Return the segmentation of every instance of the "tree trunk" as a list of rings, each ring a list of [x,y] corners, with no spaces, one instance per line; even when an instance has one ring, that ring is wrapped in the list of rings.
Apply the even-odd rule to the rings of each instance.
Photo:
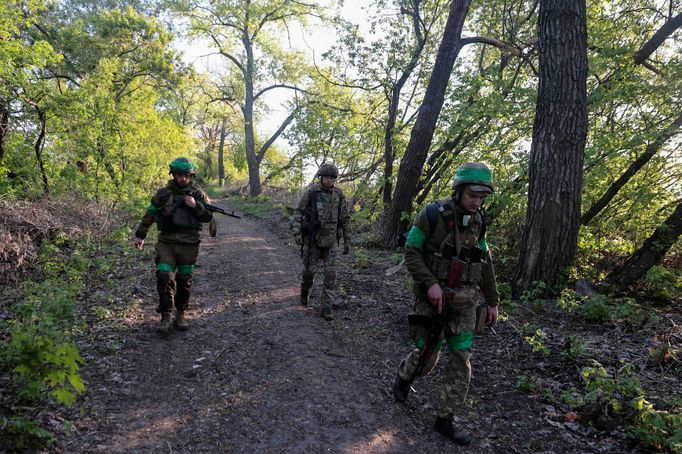
[[[10,119],[8,102],[2,97],[0,97],[0,164],[2,164],[4,159],[5,151],[5,145],[7,136],[9,129],[9,119]]]
[[[393,87],[391,93],[387,122],[384,133],[384,176],[383,197],[384,207],[389,206],[391,201],[393,189],[392,181],[393,171],[393,165],[396,157],[393,143],[400,99],[400,94],[405,84],[416,67],[426,42],[426,34],[421,31],[422,24],[419,14],[419,2],[413,2],[412,20],[413,30],[417,42],[411,56],[410,60]]]
[[[389,247],[396,247],[400,231],[400,220],[404,213],[410,213],[418,181],[432,141],[435,128],[444,100],[445,91],[456,59],[462,46],[460,39],[463,25],[472,0],[452,0],[450,7],[449,14],[432,73],[410,137],[408,145],[400,165],[393,198],[385,217],[382,241]]]
[[[586,91],[587,57],[586,0],[541,0],[538,23],[539,33],[539,87],[530,156],[529,171],[528,209],[520,259],[513,284],[513,295],[518,297],[536,281],[542,281],[553,287],[564,268],[572,263],[577,247],[585,144],[588,124]]]
[[[227,116],[222,121],[220,132],[220,138],[218,150],[218,173],[219,185],[223,187],[225,179],[224,156],[224,147],[226,135],[227,127]]]
[[[648,145],[645,152],[634,161],[629,167],[590,208],[581,218],[581,225],[586,225],[590,223],[594,217],[602,211],[611,201],[622,187],[626,185],[630,180],[645,164],[649,162],[662,146],[673,136],[677,133],[682,125],[682,115],[679,115],[673,123],[654,140],[654,142]]]
[[[45,168],[42,154],[44,141],[46,133],[46,114],[44,110],[36,108],[39,121],[40,129],[38,136],[34,144],[34,149],[38,165],[40,170],[43,186],[43,191],[45,195],[49,195],[50,191],[48,177]]]
[[[255,103],[253,82],[255,74],[253,49],[250,41],[244,37],[243,42],[247,57],[247,61],[245,79],[245,100],[243,110],[245,137],[245,150],[246,154],[249,178],[249,187],[251,196],[256,196],[260,195],[262,190],[260,179],[260,163],[256,155],[254,129],[253,123],[254,103]]]
[[[620,291],[624,291],[629,286],[634,283],[648,272],[648,270],[661,261],[664,256],[675,243],[682,234],[682,201],[680,201],[675,210],[655,231],[633,255],[619,268],[611,272],[607,277],[607,281],[616,287]]]

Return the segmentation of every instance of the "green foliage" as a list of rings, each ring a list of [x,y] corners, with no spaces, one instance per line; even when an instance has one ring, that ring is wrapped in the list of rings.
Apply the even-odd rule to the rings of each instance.
[[[581,305],[582,299],[577,298],[574,290],[570,289],[563,289],[557,301],[557,305],[561,308],[569,313],[573,312]]]
[[[32,452],[37,450],[46,446],[50,446],[54,443],[54,439],[51,433],[42,428],[34,421],[30,417],[16,416],[6,417],[0,415],[0,427],[3,429],[0,432],[0,443],[5,447],[16,451],[27,452]]]
[[[682,415],[680,411],[679,398],[672,411],[656,410],[652,404],[646,400],[640,381],[635,372],[635,367],[629,363],[625,363],[616,373],[610,374],[598,361],[593,361],[591,365],[582,369],[581,374],[585,388],[585,395],[581,396],[574,390],[570,393],[572,397],[572,403],[576,404],[580,402],[604,405],[616,413],[627,413],[633,424],[631,428],[631,434],[637,438],[643,446],[673,452],[682,452]]]
[[[581,359],[585,357],[587,353],[587,349],[585,341],[578,336],[570,336],[567,340],[563,354],[564,358],[571,362],[577,362]]]
[[[673,300],[679,297],[682,292],[682,273],[676,270],[669,269],[661,266],[654,266],[649,270],[644,278],[644,283],[648,296],[653,299],[669,300]]]
[[[530,394],[538,394],[542,389],[543,384],[542,380],[539,376],[535,375],[522,375],[517,378],[516,385],[519,390],[526,392]]]
[[[521,302],[532,311],[537,313],[543,309],[547,302],[545,298],[548,292],[548,286],[543,282],[535,282],[530,289],[524,291],[520,298]]]
[[[547,341],[547,337],[546,333],[542,330],[538,328],[533,332],[529,335],[524,336],[524,340],[529,344],[533,352],[541,352],[545,355],[549,355],[550,351],[549,347],[546,345]]]
[[[354,261],[354,268],[361,272],[366,270],[370,262],[370,258],[368,254],[364,250],[360,249],[356,249],[353,255]]]
[[[651,447],[657,450],[666,450],[673,453],[682,453],[682,415],[679,404],[673,412],[656,410],[653,405],[642,397],[639,397],[632,400],[631,405],[636,412],[636,424],[632,431],[633,435],[642,442],[644,446]]]
[[[645,314],[641,307],[632,298],[616,298],[603,295],[598,295],[587,298],[578,308],[578,313],[593,321],[604,324],[610,324],[620,321],[624,321],[630,325],[637,326],[644,320]]]

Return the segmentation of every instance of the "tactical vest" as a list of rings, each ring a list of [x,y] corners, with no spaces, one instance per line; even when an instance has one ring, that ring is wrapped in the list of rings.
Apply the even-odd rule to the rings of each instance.
[[[334,246],[338,240],[337,237],[339,227],[341,211],[341,193],[338,189],[334,188],[330,191],[321,190],[317,191],[316,202],[317,214],[319,222],[319,229],[315,237],[315,242],[318,247],[327,248]]]
[[[204,201],[201,193],[190,188],[186,190],[176,192],[169,188],[165,188],[158,192],[159,205],[157,213],[157,227],[160,232],[173,232],[193,230],[202,230],[202,224],[195,216],[193,210],[186,206],[182,200],[185,196],[190,195],[198,202]]]
[[[485,262],[486,252],[482,246],[486,246],[483,240],[485,231],[483,219],[479,213],[472,215],[464,215],[467,225],[458,224],[456,210],[449,201],[445,202],[435,202],[427,207],[427,215],[429,219],[431,235],[424,243],[422,252],[427,265],[437,279],[442,283],[447,282],[453,256],[459,255],[463,247],[469,248],[470,253],[465,257],[467,265],[463,274],[460,279],[461,286],[467,286],[478,285],[481,280],[482,263]],[[432,235],[437,229],[432,221],[434,206],[445,228],[446,235]],[[442,229],[437,231],[442,234]]]

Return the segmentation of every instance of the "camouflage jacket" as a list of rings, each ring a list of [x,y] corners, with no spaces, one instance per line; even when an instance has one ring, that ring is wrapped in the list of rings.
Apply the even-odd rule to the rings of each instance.
[[[419,300],[427,301],[427,289],[437,282],[443,287],[447,282],[451,259],[443,257],[446,244],[455,245],[459,254],[459,245],[471,248],[478,247],[482,250],[480,263],[468,263],[460,281],[462,286],[480,286],[486,303],[491,306],[497,306],[499,300],[494,269],[490,252],[484,234],[481,238],[482,220],[479,214],[471,215],[465,227],[465,214],[461,209],[457,208],[452,200],[436,202],[458,225],[449,227],[446,225],[445,216],[439,213],[432,232],[426,208],[420,211],[408,235],[405,247],[405,260],[407,267],[415,282],[414,291]]]
[[[337,244],[339,238],[343,237],[345,243],[349,243],[351,239],[350,222],[350,217],[345,197],[341,189],[336,187],[326,188],[320,183],[315,183],[306,189],[300,199],[294,214],[292,229],[295,236],[301,236],[310,223],[310,216],[315,210],[317,215],[313,222],[315,226],[313,234],[315,243],[318,247],[332,247]],[[316,210],[310,205],[313,198],[316,202],[315,206]]]
[[[201,223],[210,222],[213,214],[203,206],[202,202],[209,203],[209,197],[193,182],[183,188],[179,187],[174,180],[170,180],[166,187],[158,190],[151,200],[136,232],[135,236],[141,239],[145,238],[151,225],[156,222],[159,233],[158,241],[163,242],[197,244],[200,240]],[[196,200],[197,204],[194,208],[190,208],[175,199],[191,195]]]

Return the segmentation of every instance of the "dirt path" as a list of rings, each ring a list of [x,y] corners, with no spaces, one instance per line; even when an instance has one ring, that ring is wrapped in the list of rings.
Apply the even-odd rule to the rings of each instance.
[[[406,405],[394,403],[390,390],[399,359],[411,348],[404,324],[410,305],[404,270],[389,278],[382,277],[386,264],[357,259],[363,252],[357,252],[354,264],[362,262],[360,269],[352,268],[348,256],[343,257],[339,283],[348,306],[335,312],[335,321],[322,321],[315,306],[304,309],[298,302],[300,260],[294,247],[286,244],[287,232],[247,216],[243,219],[221,218],[218,237],[204,239],[198,261],[189,330],[161,337],[155,333],[158,316],[151,263],[141,263],[146,281],[139,289],[144,304],[127,315],[119,329],[101,334],[87,353],[88,402],[83,406],[84,416],[77,418],[74,433],[58,446],[62,452],[241,452],[312,452],[427,453],[456,451],[482,453],[514,452],[543,453],[628,452],[623,433],[604,437],[577,423],[565,424],[561,412],[516,388],[515,378],[525,370],[551,370],[557,376],[565,371],[528,354],[510,323],[501,323],[495,331],[474,342],[474,375],[468,401],[455,420],[474,435],[474,442],[466,448],[458,448],[431,430],[435,413],[436,395],[442,379],[442,368],[416,382]]]
[[[394,420],[396,406],[386,396],[367,386],[362,374],[369,367],[336,341],[338,325],[327,323],[317,316],[317,309],[300,307],[297,300],[299,260],[294,251],[252,219],[229,219],[220,219],[220,234],[215,238],[204,240],[198,262],[189,331],[172,333],[164,339],[153,332],[159,316],[154,311],[153,281],[148,282],[141,323],[131,324],[125,335],[123,346],[116,354],[105,359],[89,378],[93,393],[88,416],[77,424],[79,436],[67,443],[64,449],[82,452],[227,452],[252,451],[279,452],[376,452],[397,451],[412,452],[410,434],[401,433]]]

